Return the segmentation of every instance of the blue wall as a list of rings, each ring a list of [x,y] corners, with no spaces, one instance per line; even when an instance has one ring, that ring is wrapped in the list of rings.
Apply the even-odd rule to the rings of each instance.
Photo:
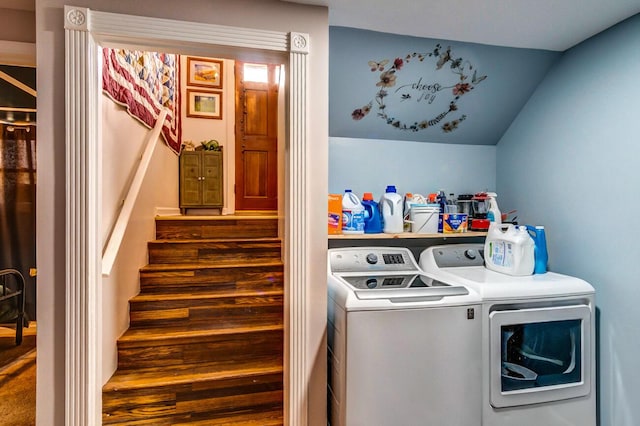
[[[495,145],[560,54],[556,52],[528,49],[520,49],[414,37],[340,27],[330,27],[330,95],[329,192],[342,193],[348,187],[360,196],[364,192],[373,192],[377,199],[388,184],[395,184],[400,193],[410,192],[424,194],[444,189],[447,194],[473,193],[485,190],[495,190]],[[381,70],[370,65],[369,61],[389,60],[383,69],[389,72],[396,58],[402,59],[402,66],[393,70],[396,80],[393,86],[385,89],[389,94],[384,100],[389,116],[399,117],[405,123],[436,116],[447,108],[454,98],[457,108],[438,123],[418,131],[400,130],[378,116],[381,111],[375,98],[380,89]],[[445,62],[438,70],[438,61],[450,46],[452,59],[463,58],[461,68],[452,67],[452,61]],[[448,88],[437,91],[433,103],[425,102],[424,97],[430,90],[423,90],[425,84],[438,84]],[[474,88],[456,98],[450,86],[461,81],[470,83]],[[363,119],[352,119],[352,111],[372,101],[372,109]],[[454,131],[444,132],[441,125],[463,115],[467,117]],[[401,100],[401,93],[411,95],[411,99]],[[437,56],[433,51],[436,45],[441,45]],[[419,89],[410,89],[419,80]],[[463,71],[463,81],[457,71]],[[476,83],[471,82],[476,72]],[[402,86],[402,92],[395,91]]]
[[[550,71],[497,146],[497,187],[501,202],[517,207],[522,222],[546,225],[550,258],[550,269],[584,278],[595,286],[599,318],[599,413],[602,426],[640,426],[640,282],[640,230],[637,218],[640,210],[640,84],[640,15],[637,15],[569,50]]]
[[[343,193],[346,188],[352,189],[359,197],[364,192],[372,192],[376,201],[382,195],[387,185],[395,185],[399,193],[403,194],[409,192],[425,195],[443,188],[449,194],[473,193],[484,190],[495,190],[496,146],[454,145],[371,139],[330,138],[329,145],[329,193]]]

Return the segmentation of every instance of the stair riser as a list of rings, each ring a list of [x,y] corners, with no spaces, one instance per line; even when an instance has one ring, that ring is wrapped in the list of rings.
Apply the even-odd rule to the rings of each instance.
[[[244,261],[269,260],[281,260],[281,248],[279,243],[227,244],[207,244],[199,245],[196,243],[186,243],[182,244],[174,243],[163,243],[151,242],[149,245],[149,264],[206,263],[231,262],[238,263]],[[223,247],[215,247],[218,245]]]
[[[283,266],[279,265],[272,266],[259,266],[243,268],[216,268],[193,270],[167,271],[140,271],[140,278],[141,292],[148,293],[175,292],[175,291],[194,292],[202,290],[209,291],[215,288],[220,289],[234,289],[238,290],[265,289],[282,288],[284,280]]]
[[[278,219],[235,219],[213,220],[172,220],[168,221],[162,220],[156,221],[156,239],[183,239],[246,238],[259,238],[278,237]]]
[[[162,296],[162,300],[142,300],[134,298],[130,302],[131,325],[137,320],[147,321],[155,319],[168,319],[185,320],[202,318],[205,311],[211,311],[209,317],[220,317],[226,314],[235,316],[242,315],[243,311],[252,317],[246,319],[259,320],[260,313],[270,313],[277,312],[281,313],[285,297],[281,294],[268,295],[216,297],[190,298],[186,299],[182,298],[171,299],[172,295]]]
[[[275,306],[283,306],[284,298],[280,291],[280,294],[263,294],[216,297],[202,295],[200,298],[192,297],[185,298],[178,295],[159,295],[152,298],[155,300],[144,300],[141,298],[135,298],[130,301],[130,312],[157,311],[179,309],[202,308],[216,309]]]
[[[174,416],[182,414],[200,414],[209,413],[209,417],[222,416],[225,412],[243,409],[247,411],[254,410],[264,410],[264,406],[275,407],[282,403],[282,374],[270,374],[227,380],[203,382],[185,385],[122,391],[103,392],[103,424],[113,424],[145,418],[161,417],[168,415]]]
[[[283,324],[283,308],[281,303],[280,305],[273,305],[246,307],[210,307],[206,306],[198,307],[151,310],[131,312],[130,317],[130,328],[169,326],[174,325],[178,322],[187,322],[194,325],[205,323],[211,326],[241,326],[249,322],[253,325]]]
[[[282,353],[284,345],[283,330],[278,331],[222,336],[217,336],[197,342],[190,342],[184,343],[164,341],[162,345],[148,345],[135,347],[131,344],[118,346],[118,368],[125,370],[168,366],[175,365],[198,364],[204,362],[211,362],[212,359],[227,362],[237,362],[252,359],[258,360],[266,357],[282,359]]]

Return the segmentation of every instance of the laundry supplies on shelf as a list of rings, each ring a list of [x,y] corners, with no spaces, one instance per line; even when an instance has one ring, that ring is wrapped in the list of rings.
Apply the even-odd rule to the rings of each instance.
[[[328,194],[328,234],[331,235],[342,234],[342,194]]]
[[[380,201],[380,208],[383,220],[383,233],[403,233],[403,197],[396,192],[396,187],[390,184],[387,188]]]
[[[486,193],[489,200],[489,208],[487,212],[487,218],[490,222],[494,222],[498,224],[502,224],[502,215],[499,209],[497,201],[497,194],[493,192]]]
[[[534,257],[535,261],[534,274],[543,274],[547,271],[548,255],[545,231],[544,226],[535,226],[527,225],[526,227],[530,235],[534,242]]]
[[[412,233],[434,234],[438,232],[439,210],[439,206],[436,204],[427,204],[423,205],[413,205],[410,211],[409,220],[411,226],[410,229]]]
[[[360,201],[359,197],[353,193],[351,189],[346,189],[342,199],[342,232],[345,234],[363,234],[365,225],[364,216],[364,207]]]
[[[485,265],[488,269],[514,276],[522,276],[534,274],[534,248],[535,244],[525,226],[516,226],[511,224],[501,225],[494,222],[490,224],[484,247]]]
[[[373,195],[369,192],[365,192],[363,196],[362,204],[364,208],[364,232],[368,234],[382,233],[382,220],[379,205],[376,201],[373,200]]]

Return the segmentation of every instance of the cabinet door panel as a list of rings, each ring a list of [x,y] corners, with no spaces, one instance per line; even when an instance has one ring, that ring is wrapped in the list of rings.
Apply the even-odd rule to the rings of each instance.
[[[220,152],[212,152],[210,153],[204,153],[203,158],[203,175],[204,179],[202,183],[202,189],[203,205],[212,206],[222,206],[222,157]]]
[[[180,206],[197,206],[202,204],[201,183],[200,177],[201,175],[201,157],[199,152],[183,152],[180,159],[181,163],[180,172]]]

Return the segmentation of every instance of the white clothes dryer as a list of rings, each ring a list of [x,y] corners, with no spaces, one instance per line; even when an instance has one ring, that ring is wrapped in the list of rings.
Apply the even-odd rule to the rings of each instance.
[[[464,286],[478,293],[482,300],[482,349],[483,383],[482,426],[567,426],[596,426],[595,341],[595,308],[593,287],[581,279],[551,272],[523,277],[516,277],[489,270],[484,265],[483,244],[454,244],[429,247],[421,253],[419,263],[421,268],[436,279]]]
[[[481,426],[481,360],[477,355],[481,346],[480,298],[474,291],[423,275],[409,249],[394,247],[351,247],[328,250],[328,380],[329,418],[331,426]]]

